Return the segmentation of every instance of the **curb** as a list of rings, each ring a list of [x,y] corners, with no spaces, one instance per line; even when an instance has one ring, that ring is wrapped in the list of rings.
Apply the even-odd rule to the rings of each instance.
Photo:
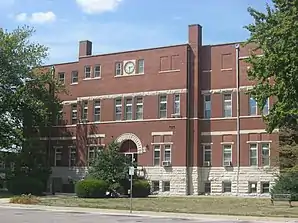
[[[32,205],[24,205],[4,203],[0,201],[0,208],[35,210],[49,211],[58,212],[83,213],[103,215],[131,216],[143,217],[158,218],[171,218],[178,219],[201,220],[229,220],[233,221],[234,220],[251,221],[278,222],[294,222],[298,221],[298,219],[292,218],[265,217],[243,216],[219,215],[192,214],[180,213],[161,212],[139,211],[134,211],[131,213],[125,210],[103,209],[88,208],[74,207],[58,207],[54,206]]]

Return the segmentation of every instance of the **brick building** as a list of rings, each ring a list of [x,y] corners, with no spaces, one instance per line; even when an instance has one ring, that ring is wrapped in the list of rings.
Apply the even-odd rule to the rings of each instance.
[[[137,160],[139,173],[145,175],[152,183],[153,189],[162,195],[196,195],[204,193],[217,194],[248,194],[255,195],[266,194],[274,179],[273,173],[279,170],[274,165],[277,154],[274,144],[278,139],[277,133],[269,135],[265,131],[265,127],[260,113],[267,113],[272,102],[270,99],[264,110],[260,111],[256,103],[245,92],[254,84],[246,78],[248,66],[243,59],[249,55],[249,49],[241,47],[238,55],[235,43],[202,46],[202,26],[191,24],[188,28],[188,43],[179,45],[99,55],[92,55],[92,43],[88,41],[80,41],[78,61],[54,65],[57,78],[64,83],[70,93],[59,95],[63,102],[63,120],[58,121],[50,136],[42,139],[50,142],[53,167],[53,178],[66,183],[68,177],[79,179],[85,175],[89,161],[94,157],[95,149],[100,149],[113,140],[121,143],[121,151]]]

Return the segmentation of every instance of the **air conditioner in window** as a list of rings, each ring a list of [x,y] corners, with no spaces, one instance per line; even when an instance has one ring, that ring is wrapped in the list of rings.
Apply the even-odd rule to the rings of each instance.
[[[174,118],[180,118],[182,116],[179,114],[171,114],[171,117]]]
[[[225,167],[229,167],[232,166],[232,162],[230,161],[225,161],[224,164]]]
[[[209,161],[205,161],[203,165],[206,167],[210,167],[211,166],[211,162]]]
[[[162,161],[162,165],[163,167],[167,167],[171,166],[171,162],[169,161]]]

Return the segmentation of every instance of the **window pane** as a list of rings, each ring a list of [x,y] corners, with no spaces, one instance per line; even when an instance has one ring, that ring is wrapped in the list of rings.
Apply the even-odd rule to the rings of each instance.
[[[252,98],[250,98],[249,103],[249,110],[250,108],[249,113],[251,115],[257,115],[257,105],[256,101]]]

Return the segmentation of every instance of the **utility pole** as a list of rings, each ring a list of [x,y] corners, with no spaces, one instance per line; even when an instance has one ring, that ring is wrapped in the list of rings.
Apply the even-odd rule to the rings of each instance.
[[[240,89],[239,91],[240,85],[240,76],[239,78],[240,72],[239,55],[240,49],[240,45],[238,44],[235,45],[236,53],[236,90],[237,98],[236,96],[237,103],[236,101],[237,107],[237,123],[236,121],[237,128],[236,126],[237,132],[237,149],[236,147],[237,153],[237,197],[239,194],[239,184],[240,166],[240,144]]]

